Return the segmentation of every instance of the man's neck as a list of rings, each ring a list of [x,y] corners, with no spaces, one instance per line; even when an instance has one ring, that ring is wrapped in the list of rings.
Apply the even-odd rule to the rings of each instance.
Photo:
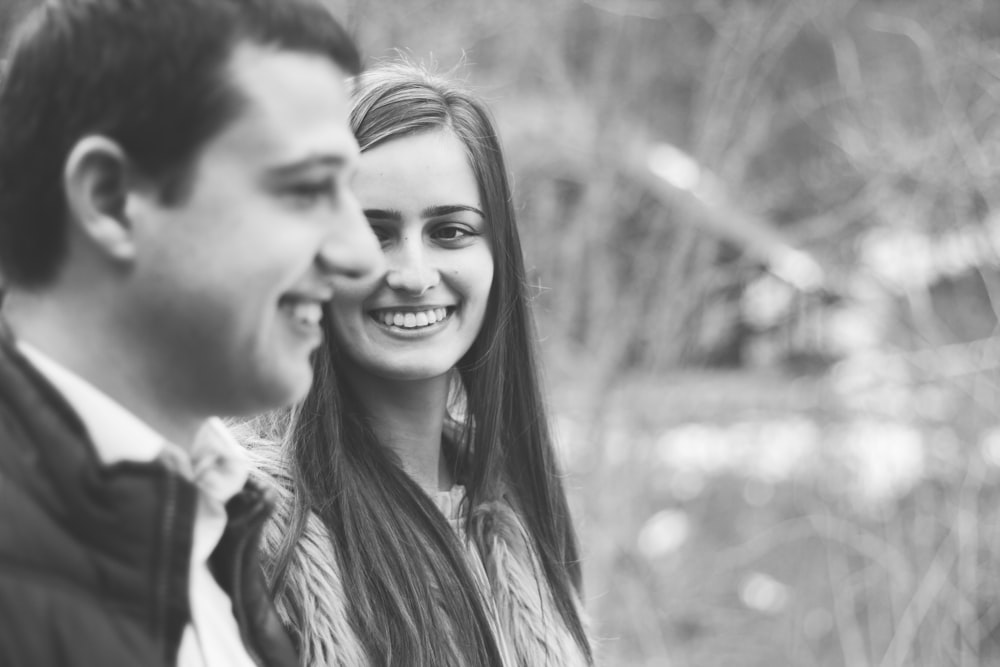
[[[146,361],[124,341],[115,337],[114,332],[103,332],[87,314],[73,313],[71,309],[59,310],[43,299],[11,292],[4,304],[4,315],[16,339],[27,343],[54,362],[81,378],[112,399],[171,442],[185,449],[190,447],[207,416],[186,414],[159,392],[157,384]]]

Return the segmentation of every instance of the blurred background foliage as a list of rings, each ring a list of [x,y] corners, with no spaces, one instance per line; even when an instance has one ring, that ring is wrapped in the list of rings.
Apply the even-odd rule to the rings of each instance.
[[[1000,661],[1000,392],[997,300],[1000,296],[1000,2],[977,0],[329,0],[373,62],[398,50],[464,77],[489,100],[500,124],[513,174],[553,411],[583,544],[587,604],[606,666],[974,666]],[[3,0],[2,23],[36,0]]]

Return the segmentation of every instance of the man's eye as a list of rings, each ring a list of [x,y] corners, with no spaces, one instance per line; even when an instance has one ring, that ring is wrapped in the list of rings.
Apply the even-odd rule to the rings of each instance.
[[[282,195],[287,199],[295,206],[299,208],[307,208],[316,205],[321,200],[325,198],[332,198],[334,194],[334,186],[332,182],[328,181],[320,181],[318,182],[301,183],[293,185],[285,190]]]

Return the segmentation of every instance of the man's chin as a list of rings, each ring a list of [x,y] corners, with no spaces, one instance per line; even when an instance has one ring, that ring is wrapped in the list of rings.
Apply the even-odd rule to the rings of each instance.
[[[266,378],[262,377],[256,380],[257,391],[248,393],[243,402],[243,416],[250,416],[289,407],[299,402],[305,398],[312,384],[313,374],[311,365],[307,364],[305,369]]]

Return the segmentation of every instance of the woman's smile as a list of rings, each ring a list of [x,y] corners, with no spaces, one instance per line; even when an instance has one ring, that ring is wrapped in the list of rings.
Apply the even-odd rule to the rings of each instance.
[[[417,309],[401,309],[389,308],[370,311],[369,316],[378,329],[391,336],[404,338],[410,340],[432,336],[444,330],[451,321],[457,309],[453,306],[446,307],[428,307]]]
[[[419,309],[396,309],[390,308],[373,310],[369,314],[377,322],[387,327],[407,329],[423,329],[436,324],[443,323],[454,313],[455,307],[426,307]]]

